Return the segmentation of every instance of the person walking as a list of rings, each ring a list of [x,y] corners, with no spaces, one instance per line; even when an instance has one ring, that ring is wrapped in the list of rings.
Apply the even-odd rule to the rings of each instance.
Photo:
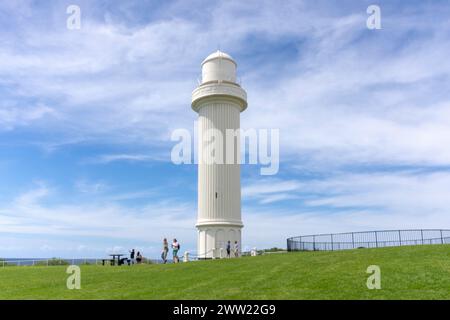
[[[237,241],[235,241],[234,246],[234,255],[236,258],[239,257],[239,246]]]
[[[174,263],[178,263],[179,261],[178,252],[180,248],[180,244],[178,243],[177,239],[173,239],[172,247],[173,251],[173,261]]]
[[[130,252],[130,256],[131,264],[134,264],[135,262],[135,251],[133,248]]]
[[[167,257],[169,249],[169,245],[167,240],[165,237],[163,240],[163,249],[161,254],[161,258],[162,258],[164,264],[168,263],[167,262]]]
[[[231,242],[229,241],[228,240],[226,248],[227,254],[227,258],[230,258],[231,256]]]

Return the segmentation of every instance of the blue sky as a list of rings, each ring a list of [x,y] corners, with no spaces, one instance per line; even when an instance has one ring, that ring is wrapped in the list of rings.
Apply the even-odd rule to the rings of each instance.
[[[238,63],[238,73],[248,94],[249,107],[241,116],[242,128],[280,128],[280,172],[273,176],[260,176],[258,166],[244,165],[242,169],[243,248],[284,246],[287,236],[315,233],[399,228],[450,228],[450,26],[448,1],[349,1],[237,1],[141,1],[3,1],[0,5],[0,257],[100,257],[113,250],[124,251],[132,247],[140,249],[146,256],[157,257],[161,238],[178,238],[185,250],[196,250],[196,165],[173,165],[170,160],[171,132],[178,128],[192,129],[197,115],[190,109],[190,97],[200,75],[200,63],[209,54],[219,48],[233,56]],[[381,7],[382,30],[370,30],[366,28],[367,8],[372,3]],[[68,30],[66,9],[72,3],[81,7],[81,30]]]

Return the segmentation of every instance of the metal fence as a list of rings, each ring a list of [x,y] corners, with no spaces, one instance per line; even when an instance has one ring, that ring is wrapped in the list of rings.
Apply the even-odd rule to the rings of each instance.
[[[368,248],[389,247],[409,245],[442,244],[450,244],[450,230],[446,229],[420,229],[416,230],[392,230],[372,231],[329,234],[323,234],[292,237],[287,239],[287,251],[321,251],[326,250],[330,251],[337,250],[343,250],[361,248]]]
[[[52,266],[75,265],[110,265],[111,258],[40,258],[42,259],[34,258],[17,258],[13,259],[9,258],[0,258],[0,268],[4,267],[33,266]],[[182,255],[179,256],[179,262],[184,262],[202,260],[213,250],[210,250],[209,252],[199,255],[194,252],[191,253],[187,251]],[[161,264],[165,262],[161,259],[153,259],[145,258],[140,264]],[[220,251],[218,249],[215,258],[226,258],[226,251],[224,250]],[[173,263],[173,258],[168,258],[167,263]],[[126,266],[129,263],[125,263]],[[117,265],[116,261],[115,265]]]
[[[93,258],[61,258],[39,259],[35,259],[31,258],[27,259],[4,259],[0,258],[0,267],[21,266],[50,266],[73,265],[104,265],[102,264],[110,265],[110,259],[108,258],[103,259]],[[162,260],[154,259],[145,259],[140,263],[145,264],[158,264],[163,262]]]

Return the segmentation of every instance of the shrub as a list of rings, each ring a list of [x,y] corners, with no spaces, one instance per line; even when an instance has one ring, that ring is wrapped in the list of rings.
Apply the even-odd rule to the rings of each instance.
[[[71,264],[67,261],[63,259],[57,258],[51,258],[53,259],[49,259],[47,264],[47,260],[41,261],[36,262],[35,265],[38,266],[47,266],[45,265],[52,266],[63,265],[67,265]]]

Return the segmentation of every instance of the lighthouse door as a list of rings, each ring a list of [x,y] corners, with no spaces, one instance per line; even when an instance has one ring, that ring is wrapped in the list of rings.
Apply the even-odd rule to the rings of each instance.
[[[222,250],[224,250],[226,249],[225,244],[225,235],[224,230],[220,229],[216,231],[216,249],[219,250],[222,248]]]

